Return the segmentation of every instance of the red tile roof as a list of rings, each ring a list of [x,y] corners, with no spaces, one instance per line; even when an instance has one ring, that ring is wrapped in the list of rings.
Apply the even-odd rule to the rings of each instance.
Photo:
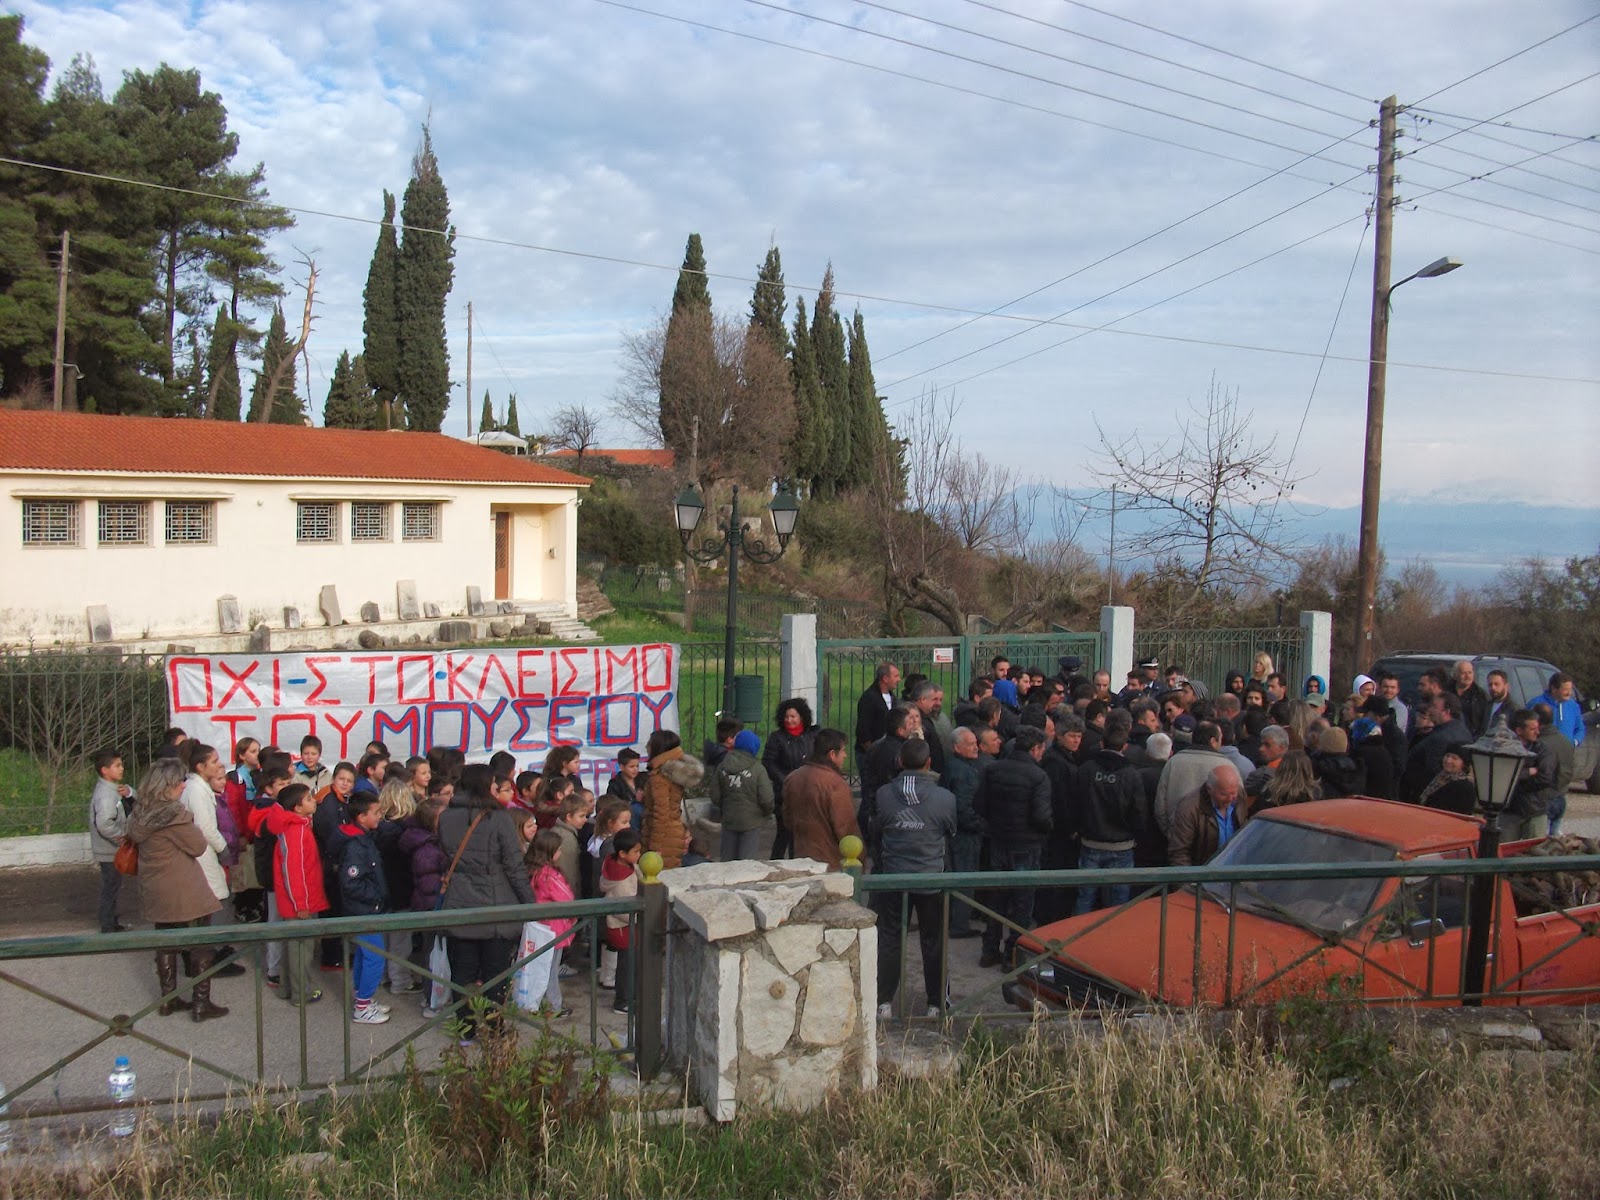
[[[0,409],[0,470],[22,470],[442,482],[478,482],[587,486],[584,477],[444,435],[398,431],[369,431],[179,418],[161,418]]]
[[[591,448],[585,452],[585,456],[601,456],[609,458],[619,465],[642,466],[672,469],[675,464],[674,452],[670,449],[609,449]],[[576,451],[569,449],[559,449],[551,452],[549,457],[576,457]]]

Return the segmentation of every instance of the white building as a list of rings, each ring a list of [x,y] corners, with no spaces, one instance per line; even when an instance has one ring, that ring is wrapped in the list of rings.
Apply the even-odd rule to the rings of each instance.
[[[323,624],[318,598],[332,584],[347,621],[367,602],[376,602],[384,620],[400,616],[400,584],[413,582],[418,605],[436,604],[445,615],[465,612],[468,587],[477,587],[483,598],[558,603],[575,616],[577,505],[587,479],[438,434],[360,431],[214,421],[0,410],[0,487],[7,516],[0,523],[0,644],[83,642],[90,638],[90,608],[104,605],[116,640],[219,633],[219,598],[234,596],[242,624],[284,628],[286,607],[297,608],[306,627]]]

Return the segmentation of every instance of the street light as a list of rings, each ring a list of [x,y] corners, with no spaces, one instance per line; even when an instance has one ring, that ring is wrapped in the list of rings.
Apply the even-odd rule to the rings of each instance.
[[[709,565],[728,555],[727,611],[724,653],[724,681],[723,714],[731,716],[735,709],[735,643],[737,623],[737,586],[740,550],[755,563],[772,564],[782,557],[796,526],[799,510],[799,501],[785,480],[768,506],[777,543],[775,548],[768,545],[761,533],[751,536],[742,526],[739,516],[739,486],[733,485],[730,514],[727,523],[720,527],[722,536],[702,538],[698,548],[690,544],[704,514],[705,502],[693,484],[686,486],[675,500],[676,524],[686,555],[694,561]]]
[[[1498,725],[1465,748],[1471,760],[1479,807],[1485,816],[1477,856],[1484,861],[1498,858],[1500,838],[1499,818],[1509,805],[1529,758],[1534,757],[1504,725]],[[1495,875],[1474,875],[1469,901],[1469,927],[1462,1002],[1469,1006],[1481,1006],[1485,978],[1496,881]]]
[[[1375,256],[1375,285],[1370,337],[1368,394],[1358,558],[1357,634],[1353,644],[1351,677],[1361,672],[1374,660],[1373,645],[1377,585],[1378,525],[1389,318],[1393,291],[1411,280],[1437,278],[1461,267],[1461,261],[1450,257],[1439,258],[1390,286],[1388,282],[1389,260],[1386,251]]]

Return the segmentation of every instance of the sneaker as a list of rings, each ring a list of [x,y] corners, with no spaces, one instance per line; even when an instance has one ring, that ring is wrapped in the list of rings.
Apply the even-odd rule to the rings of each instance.
[[[397,987],[391,983],[387,987],[391,995],[415,994],[421,991],[420,985],[413,980],[402,986]]]
[[[280,988],[281,984],[280,976],[268,974],[265,979],[267,987],[274,989]]]
[[[365,1006],[357,1006],[364,1007],[386,1014],[390,1013],[393,1010],[391,1006],[373,1001],[369,1001]]]
[[[944,1019],[950,1016],[951,1007],[948,1001],[943,1006],[935,1005],[930,1005],[926,1007],[924,1014],[926,1018]]]
[[[440,1016],[444,1010],[434,1008],[429,1005],[425,1004],[421,1006],[421,1016],[426,1020],[433,1020]]]
[[[877,1014],[879,1021],[888,1021],[893,1019],[893,1007],[892,1002],[885,1002],[878,1006]]]
[[[563,965],[559,971],[559,978],[564,980],[579,977],[583,972],[575,966]]]
[[[380,1024],[388,1022],[390,1018],[388,1011],[377,1006],[370,1005],[364,1008],[359,1007],[354,1010],[351,1018],[354,1023],[369,1024]]]

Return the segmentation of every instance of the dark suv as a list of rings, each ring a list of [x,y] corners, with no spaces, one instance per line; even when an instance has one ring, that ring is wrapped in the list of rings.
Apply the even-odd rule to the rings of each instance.
[[[1380,658],[1367,673],[1375,676],[1381,670],[1394,674],[1399,681],[1401,701],[1413,707],[1419,699],[1418,682],[1428,669],[1440,668],[1453,678],[1455,662],[1466,660],[1474,665],[1477,685],[1487,690],[1487,675],[1492,670],[1500,670],[1507,676],[1511,698],[1517,707],[1524,707],[1546,690],[1550,677],[1560,669],[1544,660],[1508,655],[1453,655],[1430,652],[1405,651]],[[1585,783],[1590,792],[1600,790],[1600,711],[1586,703],[1582,694],[1575,689],[1574,695],[1585,712],[1585,723],[1588,729],[1583,743],[1578,749],[1573,781]]]

